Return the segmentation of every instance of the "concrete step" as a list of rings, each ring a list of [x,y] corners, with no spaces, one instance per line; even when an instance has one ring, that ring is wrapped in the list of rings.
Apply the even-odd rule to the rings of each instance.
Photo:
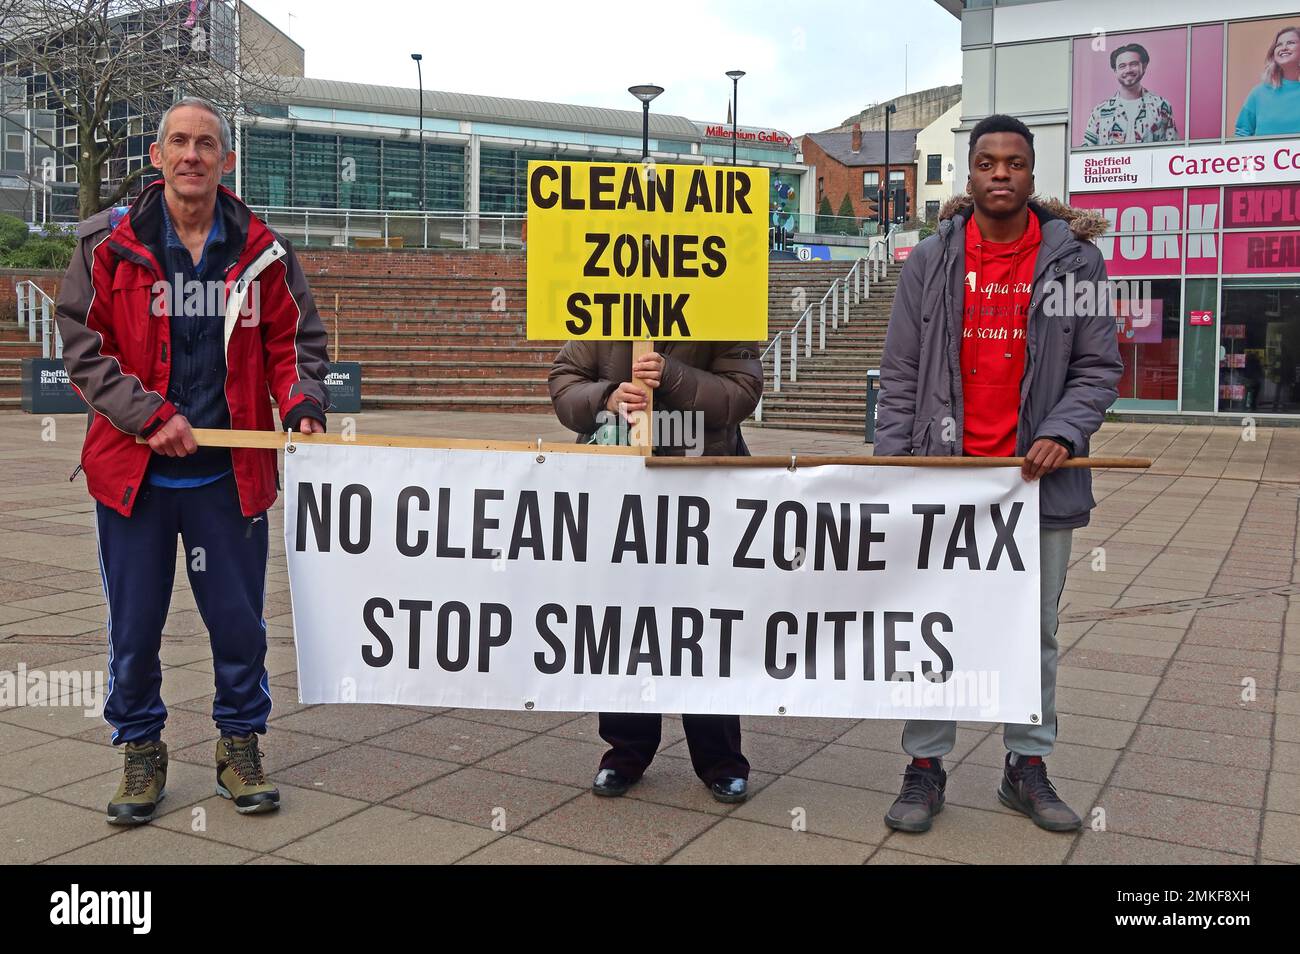
[[[419,342],[407,344],[355,344],[341,350],[340,359],[365,362],[367,358],[376,354],[383,354],[392,358],[400,356],[408,360],[444,358],[457,355],[464,360],[489,361],[493,360],[551,362],[560,349],[560,343],[546,344],[530,343],[526,346],[451,344],[444,345]]]
[[[745,426],[772,429],[784,429],[821,432],[835,434],[855,434],[859,435],[864,433],[864,420],[854,422],[846,420],[841,422],[804,421],[800,419],[781,420],[768,418],[765,410],[764,420],[760,423],[752,419],[746,422]]]
[[[434,378],[399,376],[388,377],[370,376],[363,378],[363,394],[372,393],[390,394],[469,395],[480,397],[505,397],[524,396],[549,398],[546,378],[520,379]]]
[[[771,401],[774,406],[788,407],[803,406],[833,401],[838,405],[855,402],[865,405],[866,385],[864,381],[860,387],[853,385],[837,385],[812,382],[800,382],[792,384],[787,381],[782,383],[782,390],[778,392],[772,389],[770,385],[764,389],[764,402]]]
[[[412,395],[379,391],[371,392],[363,391],[362,406],[368,408],[411,406],[434,408],[442,410],[511,410],[525,412],[552,413],[552,405],[549,397],[512,396],[508,397],[441,396],[420,394]]]

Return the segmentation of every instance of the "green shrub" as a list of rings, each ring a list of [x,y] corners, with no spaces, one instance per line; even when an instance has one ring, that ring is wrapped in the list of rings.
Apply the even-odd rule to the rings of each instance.
[[[833,227],[832,210],[828,197],[823,195],[818,206],[816,227],[814,231],[824,234]]]
[[[23,245],[29,237],[28,227],[24,221],[13,216],[0,214],[0,254],[6,253]]]
[[[66,269],[76,245],[75,226],[46,225],[39,236],[27,236],[25,224],[23,228],[25,240],[15,246],[5,246],[3,242],[9,228],[6,223],[0,220],[0,267],[31,269]]]
[[[834,231],[841,234],[850,235],[857,233],[855,212],[851,198],[847,192],[843,198],[837,213],[839,217]]]

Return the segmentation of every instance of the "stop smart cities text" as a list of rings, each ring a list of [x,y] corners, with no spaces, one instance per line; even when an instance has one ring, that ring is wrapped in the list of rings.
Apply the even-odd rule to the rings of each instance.
[[[453,564],[479,560],[500,567],[519,560],[587,564],[591,590],[602,591],[599,566],[709,566],[714,559],[756,574],[799,571],[856,573],[885,571],[887,561],[873,551],[891,531],[919,541],[906,563],[919,572],[1026,572],[1017,537],[1023,504],[913,503],[907,513],[892,512],[887,502],[738,499],[727,502],[745,523],[737,540],[720,541],[709,531],[714,503],[700,496],[623,494],[615,523],[591,519],[588,493],[520,491],[509,496],[498,488],[475,488],[468,500],[448,487],[407,486],[398,491],[392,524],[377,527],[373,491],[363,483],[298,482],[293,549],[345,560],[378,550],[382,559],[436,560],[428,575],[438,589],[455,589]],[[710,674],[730,677],[733,624],[745,624],[745,610],[734,607],[549,603],[528,610],[538,643],[532,662],[537,671],[639,675],[669,675],[703,676],[704,639],[711,648]],[[774,613],[762,623],[766,671],[773,678],[817,679],[819,643],[833,664],[832,679],[847,679],[846,659],[854,658],[864,681],[913,681],[916,668],[929,682],[945,682],[956,668],[948,641],[962,636],[950,615],[918,607]],[[431,593],[381,594],[371,591],[347,628],[367,631],[358,650],[366,666],[491,671],[492,651],[511,641],[515,615],[505,603],[430,599]],[[606,537],[589,560],[591,536]],[[921,651],[918,638],[931,656],[905,657]]]
[[[576,163],[535,165],[529,173],[529,204],[541,210],[687,213],[726,216],[755,214],[750,202],[753,183],[750,171],[712,166],[690,169],[633,164],[604,165]],[[727,245],[723,235],[666,232],[618,233],[590,231],[584,233],[585,257],[581,275],[586,278],[663,279],[718,279],[727,272]],[[574,292],[566,298],[566,329],[573,338],[610,336],[690,339],[690,292]]]

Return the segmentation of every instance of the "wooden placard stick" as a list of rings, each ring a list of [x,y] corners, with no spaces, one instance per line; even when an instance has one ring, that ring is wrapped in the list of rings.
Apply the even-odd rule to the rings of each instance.
[[[634,377],[632,381],[642,389],[646,397],[646,409],[641,412],[635,412],[629,416],[630,429],[629,438],[637,452],[649,457],[653,452],[653,415],[654,391],[644,382]],[[632,342],[632,362],[634,367],[639,358],[654,351],[654,341],[637,340]]]
[[[797,468],[829,465],[934,467],[943,468],[1002,467],[1022,467],[1025,459],[1021,457],[916,457],[912,456],[882,457],[834,455],[803,455],[791,454],[787,456],[723,457],[657,457],[646,460],[647,466],[660,467],[778,467]],[[1146,469],[1153,463],[1149,459],[1114,457],[1072,458],[1059,465],[1064,468],[1113,468]]]

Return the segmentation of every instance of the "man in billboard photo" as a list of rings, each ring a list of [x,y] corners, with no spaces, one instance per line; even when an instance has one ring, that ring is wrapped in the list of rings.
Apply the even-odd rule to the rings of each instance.
[[[1145,88],[1142,83],[1151,60],[1148,51],[1140,44],[1132,43],[1116,48],[1110,55],[1110,65],[1120,86],[1116,93],[1093,108],[1085,128],[1083,145],[1099,146],[1175,141],[1179,139],[1173,109],[1167,99]]]
[[[1248,93],[1238,114],[1235,125],[1235,135],[1240,137],[1275,135],[1300,133],[1300,26],[1288,25],[1277,33],[1265,56],[1265,68],[1261,82]]]
[[[994,114],[971,131],[967,193],[944,206],[938,232],[918,245],[903,266],[888,326],[881,367],[875,455],[1023,457],[1022,479],[1040,480],[1040,620],[1041,710],[1036,723],[1005,725],[1006,757],[997,799],[1049,831],[1076,831],[1081,820],[1056,793],[1044,765],[1057,738],[1056,689],[1058,607],[1069,563],[1073,530],[1087,525],[1094,502],[1089,469],[1061,467],[1070,457],[1087,457],[1091,439],[1116,397],[1122,370],[1113,314],[1104,304],[1107,276],[1102,254],[1091,241],[1105,231],[1106,222],[1099,212],[1078,210],[1055,201],[1033,201],[1033,133],[1014,117]],[[925,832],[943,807],[946,776],[942,761],[956,745],[956,723],[913,719],[905,724],[901,745],[910,756],[900,794],[884,818],[888,827],[905,832]],[[1093,287],[1097,293],[1083,301],[1068,292],[1064,316],[1048,312],[1051,286],[1066,288]]]

